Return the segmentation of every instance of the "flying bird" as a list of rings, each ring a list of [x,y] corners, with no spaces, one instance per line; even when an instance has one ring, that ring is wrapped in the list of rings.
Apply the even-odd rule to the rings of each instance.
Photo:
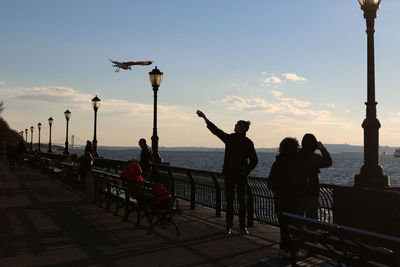
[[[132,61],[120,62],[109,59],[114,65],[111,66],[115,67],[117,67],[116,68],[115,72],[119,72],[120,69],[129,70],[127,69],[132,70],[131,66],[135,65],[139,65],[143,66],[150,65],[154,62],[152,61],[135,61],[137,62]]]

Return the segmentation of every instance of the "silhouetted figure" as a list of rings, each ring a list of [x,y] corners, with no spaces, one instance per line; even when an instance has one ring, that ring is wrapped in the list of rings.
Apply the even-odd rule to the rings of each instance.
[[[245,220],[246,212],[245,197],[247,186],[247,177],[251,171],[255,168],[258,163],[258,159],[255,151],[253,142],[249,138],[245,137],[250,125],[250,122],[241,120],[237,122],[234,129],[234,133],[228,134],[218,128],[211,122],[207,119],[204,113],[198,110],[197,115],[205,120],[208,129],[225,143],[225,150],[224,163],[222,173],[224,175],[225,187],[225,195],[227,204],[226,209],[226,234],[232,234],[233,218],[233,206],[235,190],[236,189],[239,206],[239,225],[242,233],[247,234],[249,233],[246,227]]]
[[[298,153],[300,166],[299,171],[299,176],[298,197],[296,200],[296,205],[297,213],[300,215],[315,219],[318,219],[319,197],[319,178],[320,168],[326,168],[332,166],[332,160],[329,153],[321,142],[318,142],[316,138],[313,134],[308,133],[304,135],[302,142],[302,147]],[[317,149],[321,151],[321,155],[314,153]]]
[[[85,147],[84,154],[82,155],[78,158],[79,168],[79,173],[82,179],[85,179],[86,176],[89,171],[90,171],[93,164],[93,156],[94,152],[92,143],[91,143],[88,139]]]
[[[16,157],[18,165],[23,165],[24,161],[24,156],[26,152],[25,142],[22,139],[18,144],[16,148]]]
[[[10,166],[14,166],[17,159],[17,157],[16,148],[14,144],[9,144],[7,147],[6,155]]]
[[[84,152],[85,155],[89,155],[90,154],[93,158],[94,152],[94,146],[91,141],[87,140],[87,141]]]
[[[271,168],[268,180],[268,187],[274,192],[275,205],[275,209],[280,227],[280,256],[289,256],[290,248],[290,240],[281,218],[281,213],[283,212],[296,213],[295,199],[297,187],[297,178],[296,180],[298,169],[298,150],[299,144],[297,139],[288,137],[281,141],[279,148],[279,153],[276,157],[276,159]]]
[[[148,178],[149,178],[150,174],[150,163],[152,159],[152,153],[151,149],[147,144],[146,139],[142,138],[139,141],[139,145],[141,149],[140,158],[139,163],[142,170],[143,176],[143,177]]]
[[[0,160],[3,161],[6,151],[6,145],[5,141],[2,141],[0,144]]]

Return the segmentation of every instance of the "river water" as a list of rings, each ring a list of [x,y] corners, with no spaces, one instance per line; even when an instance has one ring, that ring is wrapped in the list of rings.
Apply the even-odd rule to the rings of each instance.
[[[354,176],[360,172],[360,169],[363,164],[363,153],[339,153],[337,154],[331,154],[333,161],[333,165],[329,168],[325,169],[321,169],[320,179],[321,183],[345,185],[353,185],[354,181]],[[219,151],[214,152],[194,151],[160,151],[160,155],[165,162],[169,162],[172,166],[220,172],[222,168],[224,153]],[[400,186],[400,158],[396,158],[391,155],[380,155],[380,163],[385,174],[390,176],[390,180],[392,185]],[[276,155],[275,153],[258,152],[259,163],[257,167],[252,171],[251,176],[262,177],[267,177]],[[107,149],[105,150],[99,150],[101,156],[105,158],[122,160],[135,159],[139,158],[140,152],[138,149],[131,149],[111,150]],[[72,150],[73,153],[82,154],[82,150]]]

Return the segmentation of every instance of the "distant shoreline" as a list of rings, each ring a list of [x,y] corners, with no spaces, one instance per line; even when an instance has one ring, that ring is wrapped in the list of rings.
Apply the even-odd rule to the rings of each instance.
[[[343,144],[325,144],[328,151],[333,154],[339,154],[343,153],[348,154],[358,154],[363,153],[363,146],[354,146],[346,144],[342,145]],[[158,148],[160,152],[166,151],[187,152],[224,152],[224,148],[195,147],[164,147],[162,146]],[[140,150],[139,147],[126,146],[128,147],[116,146],[98,146],[98,150]],[[398,147],[381,146],[379,149],[379,154],[393,155],[394,152]],[[260,153],[277,153],[278,148],[256,148],[256,151]],[[76,146],[73,148],[79,150],[83,149],[83,146]]]

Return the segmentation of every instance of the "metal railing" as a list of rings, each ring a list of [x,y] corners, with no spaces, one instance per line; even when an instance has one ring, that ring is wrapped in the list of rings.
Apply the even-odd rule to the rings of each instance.
[[[221,216],[221,212],[226,210],[225,190],[223,177],[221,173],[198,170],[162,165],[156,165],[155,167],[158,171],[160,176],[167,173],[174,182],[174,192],[177,197],[185,200],[190,201],[192,210],[198,204],[215,209],[217,216]],[[273,192],[268,187],[266,178],[253,177],[249,177],[246,198],[248,218],[248,226],[253,225],[253,220],[259,221],[273,225],[278,225],[278,221],[276,216]],[[333,222],[333,193],[334,185],[320,184],[320,197],[319,220],[327,222]],[[238,214],[238,204],[235,198],[234,209],[235,214]]]
[[[324,184],[320,184],[318,220],[326,222],[343,224],[396,236],[400,236],[400,231],[398,225],[400,221],[400,192],[390,189],[376,189]],[[221,212],[226,210],[224,179],[222,173],[176,167],[162,164],[153,164],[151,179],[155,182],[162,183],[178,198],[189,201],[191,209],[195,209],[198,204],[215,210],[215,216],[221,216]],[[255,220],[272,225],[278,225],[275,209],[275,203],[273,193],[268,187],[266,178],[254,177],[249,177],[246,197],[247,213],[247,225],[252,227]],[[68,181],[77,175],[69,175],[62,162],[70,162],[69,155],[62,155],[43,153],[27,154],[26,159],[32,166],[51,170],[49,175],[61,177],[66,185],[71,185],[80,191],[84,186],[78,188],[75,183]],[[114,173],[119,180],[119,174],[127,165],[127,161],[114,160],[95,158],[93,167],[103,170],[108,173]],[[238,204],[235,199],[234,206],[234,212],[238,215]],[[77,181],[83,181],[84,177]],[[360,215],[365,216],[360,219]]]
[[[167,187],[169,191],[174,193],[176,197],[190,202],[191,209],[195,209],[198,204],[215,210],[215,215],[219,217],[222,211],[226,211],[226,205],[224,179],[221,173],[177,167],[163,164],[152,165],[154,179],[158,182],[162,183]],[[248,226],[252,226],[254,220],[277,226],[278,222],[275,210],[274,197],[273,192],[267,187],[267,179],[258,177],[249,177],[246,198]],[[336,185],[321,184],[319,202],[320,202],[319,215],[319,220],[333,223],[333,191]],[[95,158],[93,167],[114,173],[120,173],[127,165],[127,161],[115,160],[100,158]],[[65,161],[68,156],[49,153],[41,153],[40,157],[46,157],[56,161]],[[235,197],[234,206],[234,213],[238,215],[239,209],[238,204]]]

